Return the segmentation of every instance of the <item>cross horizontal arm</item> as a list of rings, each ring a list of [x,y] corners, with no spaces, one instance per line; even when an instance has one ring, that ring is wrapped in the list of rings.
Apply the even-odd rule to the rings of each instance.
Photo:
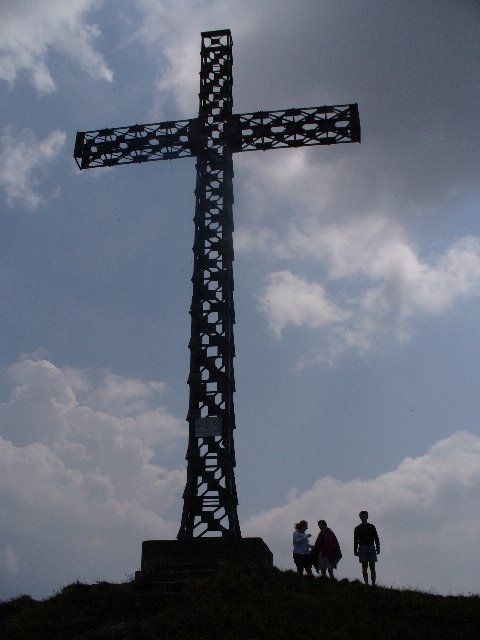
[[[335,106],[327,106],[258,112],[229,116],[218,140],[233,152],[317,145],[360,142],[360,124],[357,104]],[[197,155],[201,149],[205,152],[211,143],[200,138],[200,125],[198,119],[186,120],[112,128],[77,133],[74,156],[80,169],[189,157]]]
[[[229,135],[231,139],[232,151],[267,150],[271,149],[315,145],[326,145],[342,143],[360,142],[360,124],[357,104],[335,106],[325,106],[310,108],[293,108],[285,110],[257,112],[232,116]]]
[[[192,120],[170,121],[154,124],[135,125],[127,127],[113,128],[77,133],[75,146],[74,157],[80,169],[111,166],[149,161],[171,159],[196,155],[196,141],[198,137],[198,120]]]

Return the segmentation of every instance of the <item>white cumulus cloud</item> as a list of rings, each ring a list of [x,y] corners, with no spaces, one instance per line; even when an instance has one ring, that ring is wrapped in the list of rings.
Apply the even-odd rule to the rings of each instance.
[[[480,585],[477,568],[480,558],[478,543],[480,526],[480,438],[468,432],[457,432],[437,443],[424,455],[415,459],[407,458],[394,470],[369,480],[356,480],[341,482],[333,478],[321,478],[308,491],[301,493],[292,488],[285,504],[253,517],[243,527],[244,535],[262,536],[274,554],[274,564],[284,568],[293,568],[291,553],[291,535],[294,523],[304,518],[310,523],[309,531],[314,538],[318,532],[317,521],[323,518],[336,533],[341,545],[343,555],[336,577],[362,578],[357,558],[353,557],[353,528],[359,523],[358,512],[366,508],[379,533],[381,546],[377,572],[381,584],[428,590],[438,589],[442,593],[479,593]]]
[[[311,328],[318,328],[328,324],[345,321],[349,314],[329,300],[322,285],[318,283],[311,283],[302,278],[296,276],[287,270],[269,274],[267,285],[259,301],[260,307],[268,317],[270,325],[274,333],[278,336],[287,325],[299,326],[303,325]]]
[[[8,129],[0,136],[0,185],[6,194],[7,202],[11,205],[15,202],[30,210],[34,210],[44,202],[44,197],[39,190],[40,182],[36,175],[52,160],[58,155],[65,144],[66,136],[64,132],[56,130],[50,132],[45,138],[38,140],[35,134],[29,130],[15,131]]]
[[[101,3],[96,0],[78,0],[74,3],[61,0],[44,0],[32,3],[28,0],[4,0],[0,5],[0,79],[7,81],[12,87],[21,73],[26,73],[39,93],[46,94],[56,90],[56,85],[48,65],[49,54],[54,51],[68,57],[93,77],[109,81],[113,79],[113,75],[102,57],[93,47],[93,43],[100,33],[98,27],[87,22],[86,15]]]
[[[9,372],[13,384],[9,401],[0,404],[0,512],[3,525],[0,534],[0,563],[6,575],[0,595],[19,591],[28,592],[36,585],[34,595],[44,594],[76,579],[122,579],[139,567],[141,540],[154,537],[170,538],[175,536],[181,493],[184,483],[183,456],[186,439],[186,429],[183,422],[171,415],[159,401],[164,389],[161,383],[127,379],[108,371],[62,370],[47,360],[24,359],[11,366]],[[112,401],[112,411],[108,405],[109,397]]]
[[[266,284],[258,297],[260,308],[264,313],[274,334],[278,336],[287,326],[317,328],[329,324],[332,330],[327,349],[319,348],[320,357],[330,359],[348,349],[367,351],[377,347],[384,338],[409,339],[417,318],[445,314],[462,301],[478,296],[480,289],[480,238],[469,235],[456,241],[443,251],[424,256],[409,242],[400,226],[379,215],[340,224],[311,222],[310,226],[289,226],[283,235],[279,232],[273,240],[271,235],[256,233],[255,240],[250,243],[244,230],[240,245],[243,250],[258,249],[258,243],[265,241],[278,261],[285,259],[295,262],[297,273],[285,270],[269,273]],[[301,273],[305,267],[309,273],[314,272],[315,264],[319,278],[307,281]]]

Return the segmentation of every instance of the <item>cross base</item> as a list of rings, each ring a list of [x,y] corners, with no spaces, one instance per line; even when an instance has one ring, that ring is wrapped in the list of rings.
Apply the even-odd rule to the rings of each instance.
[[[142,549],[141,570],[136,573],[136,579],[144,583],[158,585],[163,590],[174,585],[183,585],[210,577],[222,564],[253,565],[273,566],[273,555],[264,541],[260,538],[244,538],[232,539],[212,538],[194,538],[186,540],[151,540],[142,542]]]
[[[186,540],[152,540],[142,542],[141,572],[146,573],[157,570],[163,564],[202,563],[220,564],[224,563],[273,565],[273,555],[264,541],[260,538],[244,538],[234,539],[209,537],[211,538],[194,538]]]

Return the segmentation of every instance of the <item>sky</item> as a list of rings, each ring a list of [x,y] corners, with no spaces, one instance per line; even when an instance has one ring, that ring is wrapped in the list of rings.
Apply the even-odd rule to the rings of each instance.
[[[175,539],[180,523],[186,467],[189,350],[195,163],[193,158],[79,172],[72,156],[77,131],[196,117],[202,31],[230,28],[233,36],[234,113],[358,102],[362,129],[362,143],[235,154],[235,281],[236,475],[242,536],[263,537],[280,569],[293,569],[291,539],[294,523],[305,518],[314,537],[320,517],[336,532],[343,554],[336,577],[356,579],[362,575],[353,551],[353,531],[360,509],[367,509],[383,544],[377,568],[379,584],[445,594],[480,593],[480,528],[480,186],[479,174],[480,6],[475,0],[396,2],[387,0],[44,0],[3,0],[0,4],[0,307],[0,600],[24,593],[44,599],[73,581],[126,581],[140,566],[142,540]]]

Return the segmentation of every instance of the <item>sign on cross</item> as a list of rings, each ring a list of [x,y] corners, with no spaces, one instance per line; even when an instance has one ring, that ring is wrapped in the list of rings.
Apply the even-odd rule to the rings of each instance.
[[[232,114],[232,38],[229,30],[202,32],[200,84],[198,118],[104,129],[77,133],[74,156],[80,169],[189,157],[196,157],[194,262],[192,284],[189,391],[187,473],[182,520],[177,538],[211,537],[240,538],[234,470],[235,466],[234,433],[235,425],[234,398],[234,346],[233,215],[233,169],[232,154],[244,151],[360,142],[360,125],[357,105],[324,106],[238,114]]]

